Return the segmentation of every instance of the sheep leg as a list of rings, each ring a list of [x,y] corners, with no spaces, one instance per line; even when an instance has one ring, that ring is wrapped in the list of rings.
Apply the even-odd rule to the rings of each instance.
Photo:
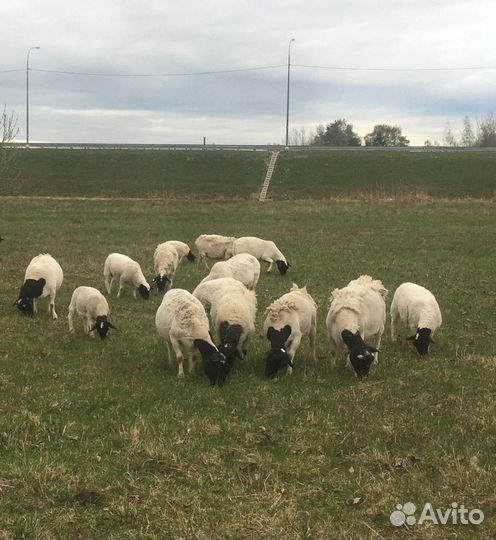
[[[263,259],[267,261],[265,262],[269,262],[269,266],[267,270],[267,273],[270,273],[272,269],[273,261],[272,259]]]
[[[381,340],[384,329],[382,328],[380,332],[375,336],[375,348],[379,349],[380,347]],[[378,365],[378,352],[375,353],[375,364]]]
[[[111,292],[114,280],[111,274],[104,274],[105,284],[106,289],[108,294],[111,294]]]
[[[176,356],[178,363],[178,377],[183,379],[184,375],[184,369],[183,367],[184,357],[178,341],[176,340],[171,339],[171,344],[176,355]]]
[[[94,325],[94,321],[93,321],[89,318],[88,317],[86,321],[87,327],[87,331],[92,338],[95,338],[96,330],[91,331],[92,326]]]
[[[124,285],[122,281],[119,281],[119,289],[117,295],[118,299],[120,297],[122,290],[124,287]]]
[[[33,313],[36,314],[37,312],[37,303],[36,299],[33,299]]]
[[[76,333],[75,332],[73,321],[74,311],[75,311],[72,305],[70,305],[69,308],[68,316],[68,320],[69,332],[72,334]]]
[[[397,338],[397,330],[396,326],[399,319],[397,316],[397,314],[392,312],[391,315],[391,340],[396,342]]]
[[[310,330],[309,337],[311,347],[312,355],[313,360],[316,361],[317,360],[316,355],[316,333],[317,329],[316,324],[316,317],[312,317],[312,326]]]
[[[196,365],[196,358],[194,353],[190,353],[188,359],[188,372],[191,374],[193,371]]]
[[[296,352],[301,342],[301,337],[302,337],[300,333],[297,334],[293,333],[291,337],[292,337],[292,340],[288,348],[288,355],[292,364],[294,365],[294,360]],[[287,372],[288,376],[292,374],[293,369],[292,367],[288,365]]]
[[[48,310],[49,314],[51,314],[53,320],[59,319],[58,318],[58,316],[55,310],[55,292],[54,294],[49,296],[49,303]]]

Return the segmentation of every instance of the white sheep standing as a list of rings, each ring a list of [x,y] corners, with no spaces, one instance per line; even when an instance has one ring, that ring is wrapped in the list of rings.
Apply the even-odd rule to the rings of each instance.
[[[211,269],[209,275],[204,278],[201,283],[217,279],[223,277],[231,277],[243,283],[246,288],[254,290],[258,282],[260,275],[260,263],[253,255],[246,253],[241,253],[225,261],[221,261],[214,264]]]
[[[233,254],[248,253],[260,260],[268,262],[269,266],[266,272],[271,272],[273,263],[275,262],[281,275],[285,275],[289,267],[289,264],[284,256],[273,241],[265,240],[255,237],[240,237],[233,241]]]
[[[128,256],[118,253],[111,253],[107,258],[104,265],[104,272],[105,284],[108,294],[111,294],[112,288],[114,281],[119,282],[119,288],[117,297],[119,297],[124,286],[132,287],[135,299],[137,290],[144,299],[148,299],[151,287],[146,280],[139,264]]]
[[[209,269],[206,259],[207,257],[213,259],[227,259],[232,256],[233,252],[232,246],[235,239],[234,237],[218,235],[216,234],[201,234],[195,241],[195,245],[198,251],[198,263],[203,262],[204,266]]]
[[[194,262],[196,258],[195,257],[187,243],[180,241],[171,240],[164,242],[165,245],[169,245],[175,248],[178,254],[179,258],[179,264],[181,263],[183,258],[186,257],[190,262]]]
[[[171,288],[174,275],[180,262],[180,257],[175,246],[169,242],[165,242],[158,245],[155,250],[153,257],[154,263],[154,270],[155,276],[154,281],[159,291],[163,292]]]
[[[331,293],[329,310],[326,320],[326,326],[329,334],[332,365],[336,366],[336,358],[345,344],[349,352],[349,358],[357,376],[361,378],[368,375],[374,359],[378,363],[378,350],[385,327],[386,313],[385,299],[387,295],[387,291],[380,280],[375,280],[365,274],[357,279],[350,281],[347,286],[341,289],[336,289]],[[364,340],[373,340],[374,346],[370,346]]]
[[[75,332],[73,320],[75,313],[79,314],[83,320],[83,328],[85,332],[90,334],[91,337],[95,338],[95,331],[98,333],[101,339],[105,339],[110,328],[116,329],[108,319],[109,313],[109,306],[107,300],[95,287],[79,286],[73,292],[68,312],[68,322],[70,334]]]
[[[401,320],[409,329],[414,334],[406,339],[412,341],[419,354],[424,355],[428,353],[430,343],[433,343],[432,337],[436,331],[442,324],[442,317],[439,305],[434,295],[427,289],[415,283],[407,282],[400,285],[396,290],[393,296],[391,307],[391,337],[394,342],[397,338],[396,325]]]
[[[242,358],[246,357],[248,346],[255,332],[255,322],[257,302],[255,293],[245,287],[242,283],[235,279],[226,277],[200,283],[193,292],[194,296],[200,300],[206,309],[210,311],[210,316],[214,330],[220,340],[219,350],[225,355],[231,368],[236,358]]]
[[[49,301],[48,308],[48,312],[54,320],[58,318],[55,308],[55,302],[56,294],[63,281],[63,272],[59,263],[49,254],[41,254],[34,257],[30,262],[25,272],[25,280],[20,290],[18,298],[15,303],[24,315],[32,315],[37,312],[36,299],[41,298],[48,297]]]
[[[158,334],[165,339],[169,361],[171,362],[169,343],[174,350],[178,363],[178,377],[184,377],[183,361],[187,354],[189,362],[189,371],[193,371],[195,354],[198,350],[202,356],[205,372],[212,385],[218,384],[222,385],[225,379],[224,373],[227,365],[225,356],[218,351],[209,334],[209,322],[203,306],[200,301],[187,291],[183,289],[172,289],[165,294],[156,313],[155,322]]]
[[[266,376],[273,377],[281,369],[287,365],[287,371],[290,375],[294,366],[294,358],[302,338],[308,336],[310,342],[313,360],[316,360],[315,344],[317,317],[317,305],[312,297],[307,291],[306,287],[300,288],[294,283],[289,293],[285,294],[268,306],[265,313],[266,317],[263,326],[263,332],[271,344],[271,348],[266,357]]]

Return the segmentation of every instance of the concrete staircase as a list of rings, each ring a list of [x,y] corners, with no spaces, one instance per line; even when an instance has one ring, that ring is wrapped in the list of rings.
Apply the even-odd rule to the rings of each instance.
[[[267,193],[270,183],[272,175],[274,171],[278,156],[280,152],[278,151],[272,152],[272,154],[268,166],[263,184],[260,192],[259,199],[260,202],[264,202],[266,199]]]

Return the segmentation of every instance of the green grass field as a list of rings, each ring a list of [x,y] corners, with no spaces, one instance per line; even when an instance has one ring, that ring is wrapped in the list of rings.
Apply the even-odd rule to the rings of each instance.
[[[208,198],[249,199],[255,196],[263,181],[269,155],[265,152],[196,151],[40,150],[32,149],[28,152],[19,150],[20,181],[0,188],[0,195],[18,195],[157,198],[183,197],[201,199]],[[406,152],[361,150],[356,151],[281,152],[272,181],[268,196],[273,199],[324,198],[398,199],[455,198],[494,198],[496,191],[496,152]]]
[[[0,244],[0,383],[1,399],[0,538],[490,538],[496,529],[495,510],[496,368],[494,258],[496,215],[492,202],[381,202],[281,201],[262,204],[248,201],[63,201],[2,199],[0,231],[6,240]],[[154,295],[149,302],[133,299],[131,293],[109,298],[116,330],[106,343],[67,331],[67,307],[74,287],[85,284],[103,289],[103,263],[108,252],[122,251],[139,260],[147,276],[151,277],[153,249],[160,240],[179,239],[190,242],[203,232],[250,234],[274,239],[293,265],[286,277],[263,274],[257,288],[259,329],[266,306],[294,283],[307,286],[319,305],[318,362],[311,361],[307,342],[299,350],[293,375],[273,382],[264,379],[263,358],[269,341],[257,336],[246,362],[238,362],[223,388],[211,388],[201,370],[178,381],[176,364],[169,368],[164,345],[155,333],[154,316],[161,298]],[[402,281],[412,280],[428,287],[437,295],[445,319],[428,358],[418,358],[407,341],[390,342],[388,324],[378,365],[368,380],[359,383],[345,367],[330,368],[324,323],[330,291],[363,273],[382,279],[391,294]],[[50,252],[63,266],[66,277],[56,302],[59,319],[53,323],[42,305],[35,319],[24,318],[13,306],[29,259],[40,252]],[[464,525],[393,527],[388,518],[398,502],[446,508],[453,502],[484,510],[485,522],[478,526]],[[205,274],[197,266],[184,260],[173,285],[191,290]]]

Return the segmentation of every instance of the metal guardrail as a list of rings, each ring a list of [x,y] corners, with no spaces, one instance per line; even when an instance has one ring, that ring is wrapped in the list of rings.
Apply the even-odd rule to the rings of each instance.
[[[408,153],[421,152],[496,152],[496,147],[471,147],[419,146],[397,147],[341,146],[322,146],[294,145],[288,146],[272,144],[264,145],[234,145],[200,144],[148,144],[92,143],[36,143],[30,142],[29,149],[111,150],[140,150],[185,151],[189,150],[218,151],[261,151],[278,152],[282,151],[297,152],[306,151],[304,152],[333,151],[340,152],[344,151],[361,152],[367,151],[380,152],[404,152]],[[26,148],[25,143],[11,143],[5,147],[14,148]]]

